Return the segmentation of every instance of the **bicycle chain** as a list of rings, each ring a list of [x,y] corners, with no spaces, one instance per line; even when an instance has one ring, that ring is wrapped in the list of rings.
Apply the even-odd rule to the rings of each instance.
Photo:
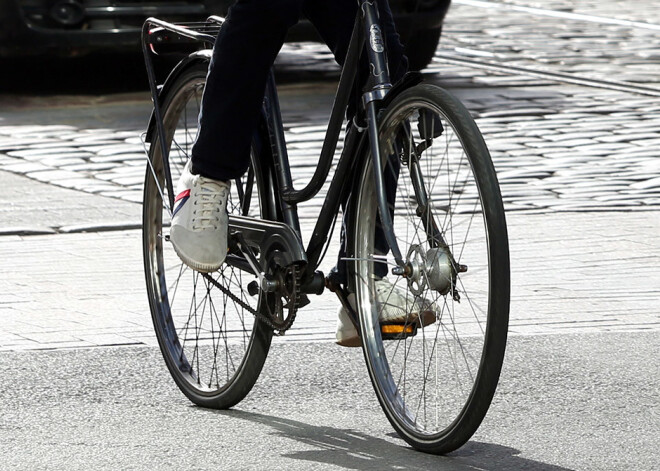
[[[244,309],[254,315],[257,319],[262,321],[272,329],[273,329],[276,335],[283,335],[292,325],[295,320],[298,308],[300,304],[301,296],[299,285],[299,275],[297,267],[294,265],[286,270],[291,270],[292,280],[292,288],[295,299],[293,303],[289,298],[289,314],[281,323],[276,321],[270,316],[265,315],[253,308],[208,274],[203,274],[204,278],[229,297],[233,301]],[[281,296],[275,293],[279,298],[281,303]],[[282,305],[282,310],[285,308]]]

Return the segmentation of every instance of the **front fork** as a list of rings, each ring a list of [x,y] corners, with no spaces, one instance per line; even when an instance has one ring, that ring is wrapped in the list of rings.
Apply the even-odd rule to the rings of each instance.
[[[378,19],[378,10],[375,3],[367,0],[361,2],[360,8],[363,19],[364,34],[369,64],[369,78],[367,82],[367,92],[363,94],[363,102],[366,113],[369,141],[373,163],[373,171],[379,212],[386,240],[398,266],[403,268],[405,264],[393,230],[393,225],[387,202],[386,190],[384,180],[378,133],[378,105],[392,87],[389,74],[384,44],[385,43]]]
[[[385,237],[397,266],[393,268],[392,273],[409,279],[410,284],[414,270],[410,252],[404,260],[394,232],[392,217],[388,206],[387,191],[384,180],[383,159],[381,152],[378,117],[379,105],[392,87],[389,74],[382,32],[379,25],[377,8],[374,1],[363,0],[360,6],[363,17],[364,33],[369,64],[369,78],[367,84],[367,92],[363,94],[363,102],[366,113],[368,134],[372,158],[372,166],[379,214]],[[408,162],[411,178],[417,201],[417,216],[421,218],[432,253],[445,256],[448,262],[448,268],[442,278],[449,278],[449,283],[454,299],[458,300],[458,293],[454,288],[457,273],[465,271],[466,267],[461,266],[456,262],[433,217],[419,162],[419,156],[430,144],[435,136],[427,135],[417,149],[410,138],[408,153],[410,157]],[[437,264],[431,263],[425,270],[424,276],[437,272]],[[407,128],[406,133],[412,133],[411,129]],[[429,118],[425,114],[424,121]]]

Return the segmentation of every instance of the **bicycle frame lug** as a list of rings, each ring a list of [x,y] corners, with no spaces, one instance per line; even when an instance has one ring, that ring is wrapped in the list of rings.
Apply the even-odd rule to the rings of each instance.
[[[372,90],[363,94],[363,103],[365,107],[370,103],[374,101],[379,101],[384,99],[389,91],[392,87],[392,85],[388,83],[385,83]]]

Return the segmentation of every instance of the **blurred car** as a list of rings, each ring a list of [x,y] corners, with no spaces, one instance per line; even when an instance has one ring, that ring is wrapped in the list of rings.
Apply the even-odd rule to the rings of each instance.
[[[96,51],[114,51],[139,50],[139,41],[141,26],[145,18],[152,16],[173,22],[202,21],[211,14],[225,15],[232,0],[0,0],[0,57],[14,57],[43,54],[73,57]],[[437,47],[444,18],[451,0],[390,0],[396,23],[410,60],[411,68],[418,70],[424,67],[430,62]],[[287,40],[292,41],[320,40],[308,22],[303,21],[291,30]]]

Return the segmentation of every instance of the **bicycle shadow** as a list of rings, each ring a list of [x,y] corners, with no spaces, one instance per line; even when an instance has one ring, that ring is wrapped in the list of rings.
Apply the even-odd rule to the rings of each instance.
[[[415,451],[402,441],[399,447],[390,441],[353,430],[314,425],[290,419],[237,410],[214,411],[214,412],[234,419],[239,419],[267,426],[273,429],[272,434],[297,441],[315,449],[280,454],[285,458],[329,465],[341,466],[348,469],[367,470],[435,469],[440,471],[485,470],[513,470],[530,469],[542,471],[570,471],[570,469],[520,457],[520,451],[509,447],[488,443],[470,441],[457,451],[445,456],[435,456]]]

